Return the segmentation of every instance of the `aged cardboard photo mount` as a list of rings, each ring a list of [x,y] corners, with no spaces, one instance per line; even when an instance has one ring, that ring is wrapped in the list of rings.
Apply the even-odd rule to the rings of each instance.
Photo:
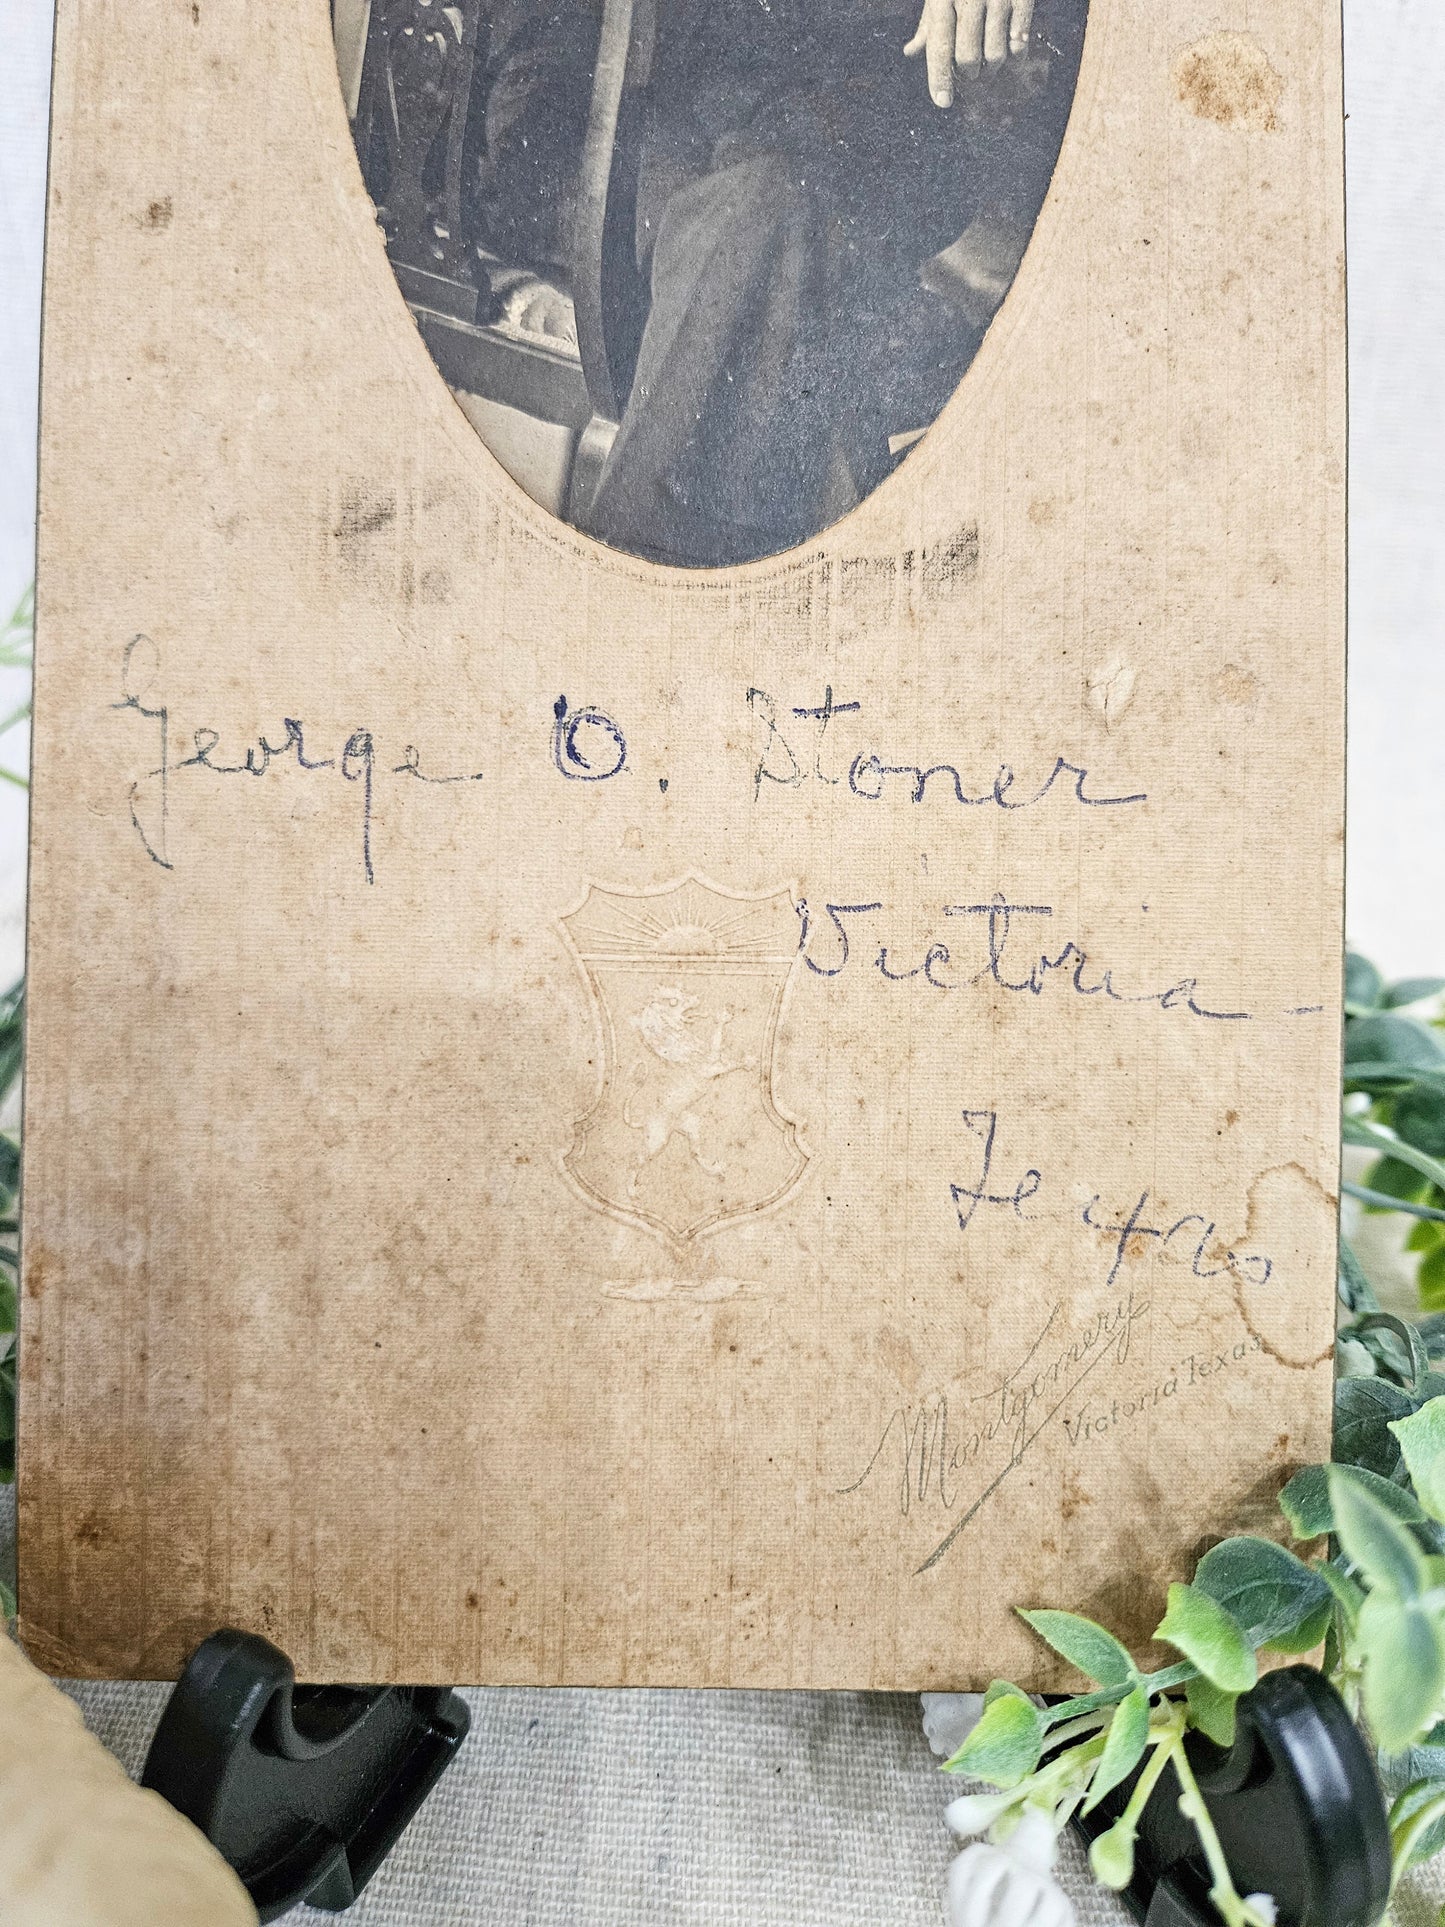
[[[325,9],[276,25],[217,0],[163,34],[155,0],[90,34],[83,0],[59,6],[43,389],[20,1465],[21,1627],[30,1652],[65,1673],[165,1677],[218,1624],[266,1633],[309,1679],[919,1688],[1055,1678],[1009,1608],[1067,1604],[1146,1637],[1165,1583],[1210,1536],[1271,1525],[1279,1475],[1328,1453],[1333,1325],[1343,742],[1343,336],[1338,23],[1308,0],[1236,29],[1194,0],[1093,0],[1061,150],[1015,280],[925,435],[900,451],[856,438],[829,473],[883,478],[801,547],[724,514],[734,566],[670,565],[566,524],[508,470],[433,358],[437,289],[399,280],[358,162]],[[724,412],[656,454],[653,502],[738,501],[750,446]],[[880,417],[864,362],[824,433],[831,450]],[[771,333],[756,356],[724,342],[741,386],[804,364]],[[737,126],[661,208],[702,206]],[[817,207],[835,254],[854,211],[826,189]],[[471,345],[508,315],[479,304]],[[574,468],[593,421],[566,427]]]

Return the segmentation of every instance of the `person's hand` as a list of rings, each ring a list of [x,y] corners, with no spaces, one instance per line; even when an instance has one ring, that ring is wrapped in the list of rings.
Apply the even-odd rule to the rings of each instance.
[[[954,94],[954,68],[974,72],[1028,51],[1035,0],[925,0],[918,29],[903,51],[909,56],[925,55],[930,96],[938,107],[950,107]]]

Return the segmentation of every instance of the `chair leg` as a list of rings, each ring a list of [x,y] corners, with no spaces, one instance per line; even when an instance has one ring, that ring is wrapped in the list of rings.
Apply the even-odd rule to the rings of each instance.
[[[574,457],[565,517],[569,523],[585,531],[589,528],[592,509],[605,464],[618,432],[618,423],[595,413],[581,435]]]

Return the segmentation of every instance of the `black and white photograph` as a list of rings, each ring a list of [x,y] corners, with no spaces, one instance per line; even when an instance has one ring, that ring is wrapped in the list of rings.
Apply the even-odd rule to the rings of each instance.
[[[753,561],[812,539],[862,501],[909,455],[963,379],[1020,266],[1054,173],[1077,82],[1089,0],[923,0],[745,0],[333,0],[339,71],[362,170],[398,281],[428,348],[478,434],[512,476],[549,511],[614,548],[662,563],[709,568]]]

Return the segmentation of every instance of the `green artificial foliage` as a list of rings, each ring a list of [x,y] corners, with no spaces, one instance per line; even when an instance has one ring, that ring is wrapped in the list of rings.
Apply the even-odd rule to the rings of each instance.
[[[1346,967],[1343,1136],[1377,1154],[1362,1183],[1344,1186],[1369,1212],[1398,1211],[1414,1221],[1407,1248],[1418,1257],[1419,1316],[1386,1313],[1358,1255],[1341,1239],[1339,1269],[1340,1320],[1333,1462],[1296,1471],[1279,1496],[1280,1510],[1299,1551],[1262,1536],[1233,1536],[1207,1550],[1189,1582],[1173,1584],[1154,1639],[1181,1655],[1177,1662],[1146,1672],[1108,1629],[1071,1612],[1020,1610],[1030,1628],[1088,1682],[1088,1690],[1027,1717],[1020,1688],[996,1681],[983,1720],[945,1767],[1001,1789],[992,1832],[1003,1839],[1029,1807],[1046,1811],[1058,1829],[1137,1773],[1125,1810],[1090,1849],[1094,1877],[1115,1890],[1129,1885],[1139,1818],[1161,1774],[1171,1763],[1210,1873],[1212,1902],[1227,1927],[1267,1927],[1274,1914],[1267,1896],[1238,1894],[1184,1749],[1191,1729],[1224,1746],[1233,1742],[1236,1701],[1256,1682],[1259,1654],[1313,1655],[1375,1747],[1385,1784],[1397,1790],[1390,1813],[1395,1877],[1445,1848],[1445,1050],[1437,1008],[1445,979],[1413,978],[1390,984],[1369,961],[1351,954]]]

